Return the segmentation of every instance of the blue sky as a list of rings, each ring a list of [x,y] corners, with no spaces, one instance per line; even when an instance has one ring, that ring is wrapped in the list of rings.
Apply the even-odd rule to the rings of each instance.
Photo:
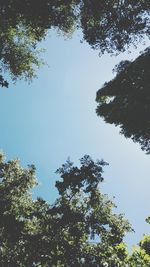
[[[0,88],[0,120],[1,124],[0,139],[0,147],[5,153],[8,159],[19,158],[23,166],[30,164],[36,164],[39,186],[34,191],[34,196],[38,195],[49,201],[54,201],[57,195],[54,185],[56,179],[55,170],[70,156],[71,160],[78,164],[78,159],[85,154],[89,154],[95,159],[102,158],[110,164],[105,170],[104,176],[105,180],[102,186],[102,191],[111,197],[115,196],[115,202],[118,206],[117,211],[125,214],[126,218],[128,218],[136,232],[127,236],[126,240],[130,246],[138,242],[142,237],[143,233],[149,233],[150,226],[145,223],[145,218],[150,215],[149,207],[150,199],[149,189],[150,187],[150,157],[140,150],[140,146],[125,138],[119,134],[119,129],[105,123],[95,114],[96,102],[95,104],[96,91],[102,86],[104,82],[109,80],[113,77],[112,68],[123,59],[128,59],[135,58],[143,48],[141,45],[137,50],[133,49],[131,54],[126,53],[117,57],[112,57],[107,54],[100,58],[97,51],[92,50],[86,43],[80,44],[80,34],[76,33],[72,39],[64,40],[63,37],[58,37],[56,33],[51,32],[41,46],[47,49],[43,56],[49,66],[44,67],[38,71],[38,77],[29,86],[26,82],[18,81],[15,86],[12,83],[8,89]]]

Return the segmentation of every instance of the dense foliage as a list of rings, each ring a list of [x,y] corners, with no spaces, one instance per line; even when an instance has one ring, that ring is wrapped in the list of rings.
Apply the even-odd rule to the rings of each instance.
[[[2,267],[26,267],[30,266],[47,267],[51,266],[54,267],[85,267],[117,267],[137,267],[146,267],[150,266],[150,236],[146,236],[139,242],[139,247],[135,247],[131,255],[128,254],[126,246],[123,240],[126,233],[132,231],[130,224],[124,219],[123,215],[114,213],[115,204],[105,194],[100,193],[100,185],[103,180],[102,174],[103,168],[106,164],[103,160],[94,162],[89,156],[85,156],[80,160],[81,166],[79,167],[74,166],[72,162],[68,161],[60,167],[57,171],[61,179],[55,183],[60,195],[52,206],[40,198],[32,199],[31,188],[37,184],[35,173],[35,167],[31,165],[26,169],[21,167],[17,159],[6,162],[1,154],[0,159],[0,256],[0,262]],[[147,221],[149,224],[150,220],[148,217]]]
[[[39,266],[45,267],[50,266],[62,266],[67,267],[76,266],[125,266],[127,254],[126,247],[123,242],[123,238],[126,232],[131,231],[129,223],[124,219],[122,215],[116,215],[113,211],[115,206],[111,200],[99,191],[100,184],[103,180],[102,176],[103,168],[106,164],[103,160],[95,162],[88,156],[84,156],[81,160],[81,164],[80,168],[76,167],[68,160],[58,171],[62,180],[57,182],[56,186],[59,192],[59,196],[54,204],[50,205],[40,198],[33,200],[30,190],[36,183],[34,166],[31,166],[27,169],[22,168],[17,160],[8,161],[6,164],[1,155],[0,170],[0,214],[1,218],[0,223],[0,261],[2,267],[16,267]]]
[[[0,0],[0,69],[1,74],[0,81],[1,86],[8,86],[8,83],[3,82],[3,76],[5,71],[7,70],[13,80],[20,78],[24,78],[27,80],[31,80],[35,75],[35,68],[40,66],[42,62],[39,58],[39,52],[37,48],[38,42],[45,38],[47,30],[52,28],[56,28],[62,31],[67,34],[67,33],[72,31],[75,19],[73,10],[76,3],[76,1],[71,0],[66,2],[58,0],[51,1],[47,0],[28,0],[24,1],[16,0]]]
[[[120,52],[127,48],[133,43],[136,45],[140,40],[146,36],[149,36],[149,24],[150,2],[147,0],[133,1],[129,0],[121,1],[116,1],[109,0],[105,1],[95,0],[27,0],[23,1],[17,0],[0,0],[0,70],[1,74],[0,79],[0,85],[4,86],[8,86],[8,84],[3,77],[5,71],[8,70],[12,79],[24,78],[30,81],[35,74],[35,68],[40,66],[39,53],[37,49],[37,44],[45,37],[48,30],[54,28],[59,30],[66,34],[71,33],[77,28],[80,28],[83,33],[83,40],[87,41],[94,49],[99,49],[101,53],[108,52]]]
[[[139,142],[143,150],[150,154],[150,88],[150,67],[149,69],[150,61],[150,50],[149,48],[133,62],[126,61],[119,64],[117,76],[111,81],[105,84],[97,93],[97,97],[96,99],[98,103],[97,112],[98,115],[104,118],[105,121],[112,124],[119,125],[121,129],[121,133],[125,135],[125,137],[131,137],[135,142]]]
[[[149,38],[150,22],[150,1],[146,0],[142,1],[124,0],[126,1],[118,0],[109,0],[105,1],[97,0],[92,1],[88,0],[82,0],[81,14],[80,18],[81,20],[81,26],[84,35],[84,39],[95,49],[100,49],[101,54],[106,51],[111,53],[118,52],[122,52],[126,49],[132,44],[136,44],[141,41],[143,37],[148,36]]]

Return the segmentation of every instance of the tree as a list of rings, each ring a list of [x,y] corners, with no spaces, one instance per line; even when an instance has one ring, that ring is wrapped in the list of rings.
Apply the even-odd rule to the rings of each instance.
[[[61,219],[59,221],[57,228],[59,232],[60,250],[62,245],[64,251],[62,259],[63,266],[104,266],[108,263],[108,266],[125,266],[125,261],[127,253],[123,239],[124,233],[131,230],[130,226],[123,216],[114,214],[113,210],[115,206],[113,202],[109,200],[107,196],[99,192],[99,183],[103,181],[102,173],[103,171],[102,167],[107,164],[103,161],[94,162],[89,156],[84,156],[81,160],[81,168],[74,167],[70,160],[57,171],[63,179],[55,184],[59,191],[60,197],[54,209]],[[97,239],[97,243],[91,242]]]
[[[11,78],[14,80],[21,78],[25,78],[25,79],[30,81],[35,75],[35,68],[40,66],[42,62],[39,58],[39,52],[37,49],[37,45],[41,40],[45,38],[47,31],[52,28],[55,28],[67,34],[67,33],[72,31],[74,26],[74,7],[77,1],[72,0],[66,1],[57,0],[52,1],[46,0],[28,0],[24,1],[14,0],[0,0],[0,10],[1,14],[0,19],[0,70],[1,74],[0,79],[0,85],[8,87],[8,82],[4,81],[3,75],[6,70],[9,72]]]
[[[128,221],[124,219],[123,215],[116,215],[113,210],[115,206],[113,202],[105,195],[99,191],[100,184],[103,180],[102,174],[103,168],[106,164],[103,160],[95,162],[88,156],[84,156],[81,160],[81,167],[76,167],[68,160],[57,172],[61,177],[62,181],[57,181],[56,186],[59,192],[59,196],[54,204],[51,205],[40,198],[32,200],[31,189],[36,183],[35,176],[35,169],[33,165],[27,169],[21,168],[18,161],[14,160],[5,163],[1,155],[0,170],[0,213],[1,217],[0,226],[0,261],[2,267],[19,267],[36,266],[40,267],[57,266],[67,267],[76,266],[108,266],[112,267],[121,266],[126,266],[127,256],[127,251],[123,239],[125,233],[131,231]]]
[[[138,57],[135,61],[131,62],[128,61],[120,63],[117,68],[118,72],[116,77],[112,81],[105,83],[103,87],[97,92],[96,100],[98,104],[96,112],[97,112],[97,115],[103,117],[105,121],[121,128],[121,132],[126,138],[130,137],[135,142],[140,143],[142,149],[149,153],[150,153],[150,120],[149,116],[150,112],[150,92],[149,88],[150,80],[150,71],[149,67],[150,61],[150,50],[148,47],[143,54]]]
[[[109,0],[105,1],[95,0],[66,0],[27,0],[23,1],[15,0],[0,0],[0,10],[1,14],[0,19],[0,70],[1,74],[0,79],[0,85],[4,86],[8,86],[8,82],[3,82],[3,76],[6,69],[8,71],[12,79],[24,78],[30,81],[35,74],[35,68],[40,66],[40,62],[37,47],[38,42],[44,39],[48,30],[54,28],[60,30],[65,34],[72,33],[76,28],[80,28],[83,33],[83,40],[87,41],[93,49],[99,49],[101,53],[107,52],[112,53],[117,52],[121,52],[128,48],[133,43],[136,45],[140,40],[146,36],[149,36],[149,14],[150,4],[148,0],[132,1],[115,1]]]
[[[128,260],[129,264],[129,266],[136,267],[136,266],[143,267],[150,267],[150,236],[146,235],[144,235],[143,239],[139,242],[139,246],[138,247],[134,247],[133,251],[131,255]],[[146,222],[150,223],[150,218],[147,218]]]
[[[149,24],[150,20],[149,15],[150,7],[150,3],[148,0],[140,1],[124,0],[126,1],[118,0],[120,1],[113,0],[115,1],[110,0],[104,1],[97,0],[91,1],[84,0],[81,6],[81,27],[83,31],[83,39],[87,41],[94,49],[100,49],[101,53],[107,52],[111,53],[118,52],[122,52],[128,48],[132,44],[138,44],[145,36],[149,36]]]

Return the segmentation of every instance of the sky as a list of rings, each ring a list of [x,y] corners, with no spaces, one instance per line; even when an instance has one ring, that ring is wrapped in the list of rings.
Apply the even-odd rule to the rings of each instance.
[[[103,159],[110,164],[105,169],[104,176],[105,180],[100,189],[111,198],[115,195],[115,202],[117,206],[116,212],[123,213],[130,222],[135,232],[127,235],[125,239],[130,247],[141,239],[144,233],[149,233],[150,227],[144,220],[150,215],[149,205],[150,201],[149,187],[150,189],[150,157],[141,150],[139,145],[121,135],[115,126],[104,123],[102,119],[97,116],[95,111],[96,107],[95,99],[97,90],[106,82],[113,78],[112,68],[123,59],[134,59],[144,47],[140,46],[136,49],[132,49],[131,54],[125,53],[116,57],[106,54],[101,57],[98,56],[98,52],[91,49],[87,43],[80,44],[81,37],[79,32],[75,33],[71,39],[66,40],[54,32],[50,32],[46,39],[40,46],[46,49],[43,55],[43,59],[48,63],[37,72],[37,78],[30,84],[23,81],[19,81],[15,84],[11,83],[8,89],[0,88],[0,121],[1,125],[0,138],[0,148],[5,153],[7,160],[17,158],[20,160],[22,166],[26,167],[29,164],[35,164],[37,171],[39,186],[33,191],[34,197],[40,196],[51,203],[58,197],[55,187],[56,176],[55,172],[69,157],[75,164],[79,164],[79,160],[83,155],[88,154],[94,159]]]

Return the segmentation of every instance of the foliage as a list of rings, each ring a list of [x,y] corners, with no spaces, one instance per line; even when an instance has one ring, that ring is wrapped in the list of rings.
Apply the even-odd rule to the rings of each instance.
[[[150,236],[146,235],[145,235],[143,239],[139,242],[139,246],[138,247],[134,247],[133,251],[131,255],[128,260],[129,264],[129,266],[134,267],[138,266],[141,267],[150,267]]]
[[[134,267],[150,267],[150,257],[143,249],[135,247],[131,256],[129,259],[129,266]]]
[[[0,226],[0,261],[2,267],[17,267],[38,266],[46,267],[51,266],[55,267],[62,266],[66,267],[77,266],[108,266],[112,267],[121,266],[126,266],[127,252],[125,244],[123,242],[123,238],[126,232],[131,231],[129,223],[124,219],[122,215],[116,215],[113,211],[115,206],[111,200],[99,191],[99,186],[103,179],[102,175],[103,167],[107,164],[103,161],[94,162],[89,156],[84,156],[81,160],[81,164],[80,168],[76,167],[68,160],[57,172],[63,180],[56,183],[59,192],[59,196],[54,204],[50,205],[40,198],[33,200],[30,191],[32,187],[36,184],[35,175],[35,169],[33,165],[26,169],[22,168],[17,160],[8,161],[6,164],[1,156],[0,166],[0,213],[1,217]]]
[[[39,51],[37,50],[37,46],[38,42],[45,38],[47,30],[53,27],[58,29],[66,33],[71,32],[74,26],[74,6],[76,1],[72,0],[66,1],[68,2],[58,0],[53,1],[45,0],[28,0],[24,1],[16,0],[4,0],[6,1],[0,0],[0,14],[1,12],[0,21],[0,69],[2,80],[5,70],[9,71],[10,75],[13,80],[20,78],[24,78],[30,81],[35,75],[35,68],[40,66],[42,62],[39,58]],[[4,86],[9,85],[4,83],[2,85]]]
[[[84,39],[95,49],[100,49],[101,53],[103,53],[106,51],[111,53],[116,52],[122,52],[126,49],[132,44],[136,44],[141,41],[144,36],[149,36],[149,31],[150,17],[149,19],[150,11],[150,2],[146,0],[139,1],[127,0],[123,1],[109,0],[105,1],[97,0],[92,1],[84,0],[83,5],[81,9],[81,28],[83,29]]]
[[[37,48],[38,42],[45,38],[47,31],[54,28],[66,34],[71,33],[77,28],[80,28],[83,33],[83,40],[87,41],[94,49],[99,49],[101,54],[106,51],[111,53],[124,51],[127,48],[134,43],[135,45],[143,38],[147,35],[149,37],[149,23],[150,3],[148,0],[134,1],[115,1],[109,0],[105,1],[95,0],[44,0],[27,0],[23,1],[17,0],[0,0],[0,71],[3,79],[4,72],[7,70],[9,72],[12,79],[24,78],[31,81],[35,74],[35,68],[39,66],[41,62]],[[1,85],[5,86],[9,85],[6,83],[0,83]]]
[[[150,80],[150,71],[149,67],[150,61],[150,50],[149,48],[133,62],[124,62],[126,63],[119,66],[119,71],[116,77],[111,81],[107,83],[97,92],[97,96],[96,101],[98,102],[97,113],[99,116],[103,117],[105,121],[112,124],[119,125],[121,129],[121,133],[126,137],[131,137],[134,142],[140,143],[142,149],[149,153],[150,153],[150,120],[149,116],[150,112],[150,92],[149,88]]]

